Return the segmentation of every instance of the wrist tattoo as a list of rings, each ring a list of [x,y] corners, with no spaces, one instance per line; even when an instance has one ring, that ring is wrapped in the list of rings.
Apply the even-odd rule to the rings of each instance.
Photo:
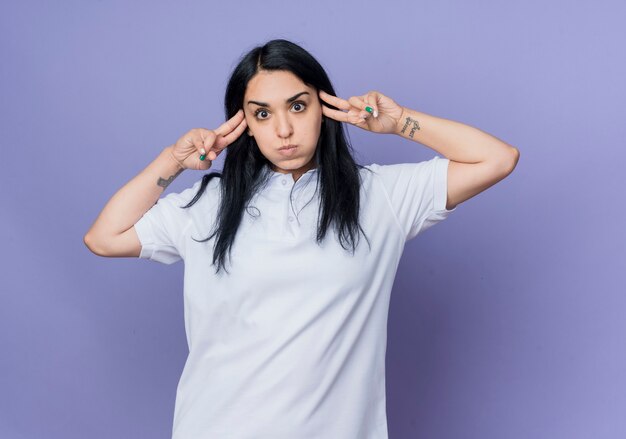
[[[170,176],[168,179],[164,179],[160,176],[157,182],[157,185],[163,187],[164,189],[168,187],[171,183],[183,170],[184,169],[179,169],[175,174]]]
[[[416,130],[420,130],[420,127],[418,121],[409,117],[406,117],[404,126],[403,127],[401,131],[402,135],[406,131],[407,127],[412,123],[413,125],[409,135],[410,138],[413,138]]]

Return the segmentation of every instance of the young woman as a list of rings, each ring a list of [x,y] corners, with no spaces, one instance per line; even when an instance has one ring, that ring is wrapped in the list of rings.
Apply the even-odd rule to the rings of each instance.
[[[233,71],[225,93],[226,122],[214,130],[199,128],[187,132],[112,197],[83,239],[94,254],[110,257],[140,257],[168,264],[184,259],[184,311],[189,353],[177,390],[173,430],[174,439],[219,438],[280,438],[387,439],[385,396],[385,358],[388,305],[394,278],[405,242],[448,216],[456,207],[509,175],[520,157],[517,149],[478,129],[404,107],[376,90],[345,100],[337,97],[325,70],[306,50],[286,40],[273,40],[246,53]],[[377,134],[394,134],[430,147],[443,156],[417,163],[357,165],[343,131],[345,122]],[[219,154],[226,149],[223,171],[210,173],[184,191],[159,198],[164,189],[185,169],[207,170]]]

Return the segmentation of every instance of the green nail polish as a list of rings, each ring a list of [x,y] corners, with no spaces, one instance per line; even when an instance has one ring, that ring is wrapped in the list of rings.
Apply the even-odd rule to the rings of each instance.
[[[204,161],[206,157],[206,155],[201,155],[200,158],[201,161]]]
[[[373,109],[371,107],[367,106],[366,106],[365,110],[370,113],[374,112],[373,111]]]

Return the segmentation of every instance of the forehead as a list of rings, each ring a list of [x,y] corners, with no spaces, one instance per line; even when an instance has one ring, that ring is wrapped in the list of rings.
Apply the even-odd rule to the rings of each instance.
[[[311,92],[312,88],[306,85],[302,80],[292,73],[288,71],[259,71],[249,82],[245,94],[245,99],[252,99],[261,100],[266,102],[273,101],[281,102],[295,94],[302,91],[307,91]]]

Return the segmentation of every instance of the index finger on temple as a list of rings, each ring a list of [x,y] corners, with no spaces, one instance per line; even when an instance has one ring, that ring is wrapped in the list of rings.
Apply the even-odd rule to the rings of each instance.
[[[243,132],[247,126],[245,119],[243,119],[232,132],[220,138],[218,138],[214,146],[217,151],[221,151],[236,140]]]
[[[232,132],[240,124],[241,120],[244,116],[243,109],[240,109],[236,114],[213,131],[218,135],[225,136]]]
[[[323,100],[326,101],[336,107],[343,110],[349,110],[352,106],[345,100],[329,94],[325,92],[322,90],[319,91],[324,94],[323,95]]]

